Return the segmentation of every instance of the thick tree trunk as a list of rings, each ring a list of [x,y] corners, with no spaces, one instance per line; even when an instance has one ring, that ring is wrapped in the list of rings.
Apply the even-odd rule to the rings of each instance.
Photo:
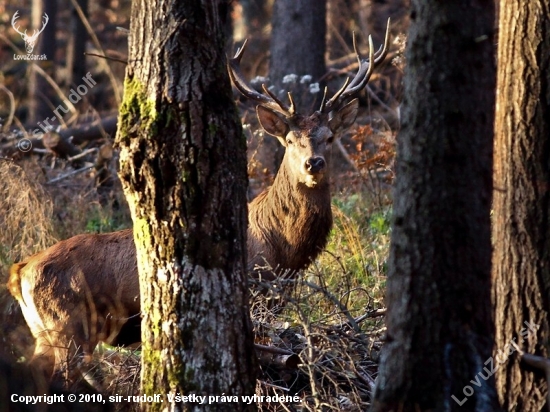
[[[273,7],[269,73],[272,90],[283,101],[288,102],[287,92],[291,92],[299,111],[311,113],[320,105],[324,83],[319,81],[326,72],[325,58],[326,40],[326,0],[275,0]],[[277,170],[284,155],[284,148],[273,139],[266,139],[264,143],[266,152],[271,153],[275,161],[275,166]],[[318,92],[312,93],[316,88],[310,89],[310,85],[320,82]],[[309,81],[305,76],[311,76]]]
[[[311,112],[315,105],[321,101],[322,93],[311,93],[308,85],[319,81],[326,71],[325,63],[326,11],[326,0],[275,0],[273,9],[270,68],[270,74],[271,84],[276,87],[275,93],[286,101],[286,92],[291,91],[298,106],[304,112]],[[300,82],[305,74],[311,76],[311,82]],[[294,82],[286,76],[293,74],[298,76]]]
[[[538,411],[544,406],[547,389],[543,373],[530,371],[515,355],[508,357],[502,354],[513,340],[527,353],[548,357],[549,326],[548,319],[550,296],[550,48],[550,23],[548,16],[550,1],[530,2],[515,0],[502,2],[500,9],[498,59],[499,63],[495,153],[493,237],[494,247],[493,265],[496,336],[496,358],[502,360],[496,378],[499,395],[505,410]],[[526,329],[526,321],[533,327]]]
[[[121,151],[121,180],[132,211],[140,277],[143,316],[142,391],[149,396],[157,393],[238,396],[254,394],[255,360],[251,327],[249,321],[246,270],[246,144],[235,107],[225,66],[224,31],[227,2],[220,0],[174,2],[166,0],[138,0],[132,6],[130,53],[117,138]],[[181,403],[148,405],[149,410],[246,410],[250,405],[217,402],[203,405]]]
[[[374,404],[374,411],[401,411],[498,410],[494,380],[483,371],[484,362],[490,358],[493,345],[493,326],[490,297],[491,277],[490,211],[492,186],[492,146],[495,85],[495,71],[493,39],[494,7],[492,2],[480,0],[467,2],[457,1],[413,0],[408,44],[402,129],[399,137],[393,222],[389,264],[387,299],[387,343],[383,348]]]

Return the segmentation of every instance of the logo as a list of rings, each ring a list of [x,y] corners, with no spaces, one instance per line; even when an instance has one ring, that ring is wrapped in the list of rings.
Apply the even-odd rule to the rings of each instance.
[[[48,15],[44,12],[43,20],[43,24],[41,30],[35,30],[31,36],[27,35],[27,30],[21,32],[18,25],[16,27],[16,22],[19,17],[19,10],[17,10],[13,17],[11,22],[13,27],[16,32],[20,34],[25,43],[25,47],[29,56],[33,51],[38,37],[42,32],[46,26],[49,21]]]

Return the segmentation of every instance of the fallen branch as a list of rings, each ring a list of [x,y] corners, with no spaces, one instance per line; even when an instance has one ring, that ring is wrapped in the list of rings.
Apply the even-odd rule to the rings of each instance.
[[[362,315],[355,319],[355,321],[357,324],[361,323],[365,319],[378,317],[385,316],[388,309],[384,308],[380,308],[382,309],[378,309],[371,311],[370,311]]]
[[[94,165],[89,165],[66,174],[57,177],[45,183],[47,185],[59,182],[67,178],[94,168]]]
[[[100,139],[107,135],[112,135],[116,132],[117,124],[117,115],[113,115],[101,120],[69,128],[59,130],[57,133],[63,140],[70,141],[73,145],[77,146],[87,142],[92,142]],[[28,143],[33,150],[25,151],[20,150],[18,144],[23,139],[13,140],[0,146],[0,151],[6,156],[12,156],[16,154],[23,155],[32,153],[34,149],[44,149],[45,147],[42,137],[38,138],[34,138],[26,139]]]
[[[255,348],[256,349],[263,352],[267,352],[275,354],[286,355],[294,355],[294,352],[284,349],[271,346],[269,346],[258,344],[254,344]]]
[[[258,344],[254,344],[256,350],[273,354],[277,355],[276,356],[265,358],[267,357],[260,357],[260,362],[267,366],[271,366],[275,365],[291,369],[297,369],[299,364],[301,363],[300,357],[296,354],[290,351],[280,348]]]

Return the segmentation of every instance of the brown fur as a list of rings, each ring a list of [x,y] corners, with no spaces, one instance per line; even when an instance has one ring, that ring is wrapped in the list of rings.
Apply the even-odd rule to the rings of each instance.
[[[295,272],[305,268],[319,255],[326,245],[329,233],[332,226],[332,217],[330,201],[330,194],[328,181],[324,181],[321,185],[312,189],[298,182],[293,182],[288,175],[287,162],[285,157],[272,186],[257,197],[249,206],[248,250],[249,268],[253,270],[255,266],[265,267],[266,263],[280,274],[284,269],[290,269]],[[269,271],[262,271],[262,277],[273,280],[273,273]]]
[[[11,293],[18,299],[27,322],[35,339],[34,362],[43,368],[47,375],[61,368],[64,363],[75,351],[90,355],[98,341],[132,343],[139,339],[140,308],[136,253],[131,229],[107,234],[93,235],[79,235],[59,243],[12,266],[8,286]],[[67,351],[70,345],[76,350]],[[122,328],[130,319],[126,328]],[[71,337],[75,341],[70,344]]]
[[[12,266],[8,286],[10,291],[19,301],[26,321],[36,341],[33,361],[48,374],[61,369],[65,361],[78,353],[89,356],[99,341],[115,344],[128,344],[140,341],[140,296],[136,252],[131,229],[113,233],[96,235],[79,235],[59,243]],[[275,136],[287,147],[283,161],[273,185],[252,202],[249,207],[248,252],[250,269],[267,265],[275,269],[277,276],[287,269],[293,274],[309,265],[325,247],[332,224],[329,184],[331,143],[333,136],[354,122],[357,111],[357,100],[338,111],[329,121],[327,114],[315,113],[308,118],[301,118],[299,125],[265,108],[258,107],[259,119],[266,131]],[[273,278],[273,271],[263,271],[262,276]],[[311,162],[321,161],[313,170]]]

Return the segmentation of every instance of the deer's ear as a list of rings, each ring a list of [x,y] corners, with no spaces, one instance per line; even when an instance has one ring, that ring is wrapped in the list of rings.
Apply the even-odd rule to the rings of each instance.
[[[285,137],[289,130],[289,126],[283,117],[271,110],[259,105],[256,110],[258,119],[263,129],[268,133],[276,137],[286,146],[285,141]]]
[[[336,135],[340,133],[350,127],[355,121],[357,116],[359,104],[357,97],[337,111],[329,121],[329,126],[332,132]]]

